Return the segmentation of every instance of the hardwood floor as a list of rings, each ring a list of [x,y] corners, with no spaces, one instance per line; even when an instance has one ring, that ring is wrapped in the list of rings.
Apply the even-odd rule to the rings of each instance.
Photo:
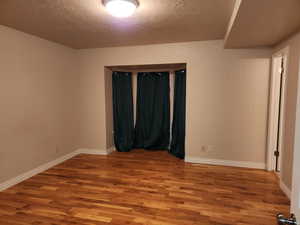
[[[51,169],[0,193],[0,225],[64,225],[68,224],[85,225],[172,225],[224,225],[228,224],[241,225],[276,225],[275,216],[279,211],[288,214],[289,208],[289,202],[279,188],[274,174],[262,170],[258,170],[184,163],[165,152],[148,152],[140,150],[136,150],[129,153],[114,153],[108,156],[84,155],[79,155]]]

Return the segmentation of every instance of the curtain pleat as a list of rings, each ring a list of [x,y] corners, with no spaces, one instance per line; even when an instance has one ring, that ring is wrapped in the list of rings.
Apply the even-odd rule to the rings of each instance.
[[[113,109],[114,131],[114,140],[116,149],[121,152],[127,152],[131,150],[133,146],[134,136],[134,127],[133,106],[132,83],[132,73],[126,72],[113,72],[112,76],[113,98]]]
[[[151,150],[166,150],[169,148],[170,130],[170,95],[169,76],[169,72],[148,72],[144,73],[138,73],[137,96],[137,107],[135,133],[135,139],[134,144],[135,148],[141,148]]]
[[[180,71],[175,71],[175,76],[174,99],[173,119],[172,126],[172,138],[170,150],[170,153],[179,158],[180,158],[184,159],[185,155],[185,137],[186,115],[186,70],[178,70]]]

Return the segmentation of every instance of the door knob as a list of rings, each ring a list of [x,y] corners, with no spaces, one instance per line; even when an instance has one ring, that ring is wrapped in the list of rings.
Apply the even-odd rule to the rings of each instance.
[[[284,217],[284,215],[280,214],[278,214],[277,217],[278,225],[297,225],[297,223],[296,218],[294,214],[291,214],[291,217],[289,219]]]

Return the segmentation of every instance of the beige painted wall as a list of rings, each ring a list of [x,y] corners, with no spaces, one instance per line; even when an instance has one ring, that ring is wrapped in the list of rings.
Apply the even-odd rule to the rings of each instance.
[[[186,144],[187,156],[196,157],[265,163],[266,147],[266,138],[269,72],[271,50],[223,50],[223,41],[207,41],[205,42],[197,42],[141,46],[82,50],[78,51],[80,63],[81,82],[81,99],[82,105],[80,113],[80,129],[82,133],[82,147],[105,149],[107,145],[105,136],[107,123],[105,115],[105,92],[104,67],[116,65],[133,65],[175,63],[187,63],[187,133]],[[212,152],[201,152],[201,146],[211,146]]]
[[[0,136],[1,140],[0,155],[0,183],[68,153],[78,148],[78,91],[79,87],[76,64],[77,66],[76,55],[74,50],[38,38],[0,25],[0,115]]]
[[[105,101],[106,105],[105,110],[106,132],[106,149],[109,149],[114,147],[114,143],[113,132],[114,128],[113,127],[113,102],[112,97],[113,99],[112,92],[112,70],[108,69],[109,68],[104,68],[105,78]]]
[[[288,46],[289,46],[289,52],[288,61],[286,97],[285,122],[284,132],[283,149],[282,161],[283,163],[281,171],[282,173],[282,179],[288,188],[291,188],[292,180],[292,174],[293,152],[294,146],[295,124],[296,114],[297,92],[298,76],[299,72],[300,54],[300,33],[299,33],[283,43],[279,45],[274,49],[274,53]]]
[[[0,183],[81,147],[104,149],[109,148],[113,142],[110,135],[112,129],[111,106],[104,101],[111,98],[111,78],[104,75],[109,73],[104,66],[180,63],[187,63],[187,157],[200,157],[265,163],[266,133],[270,50],[223,50],[223,41],[213,41],[112,48],[108,48],[76,51],[0,25],[0,47],[1,51],[0,58],[0,88],[1,92],[0,99],[1,108],[0,127],[1,146],[0,151]],[[212,151],[207,153],[200,150],[203,145],[212,147]]]

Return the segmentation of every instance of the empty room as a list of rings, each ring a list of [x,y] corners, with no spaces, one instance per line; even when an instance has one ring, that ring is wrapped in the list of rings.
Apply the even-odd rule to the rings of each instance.
[[[0,0],[0,225],[276,225],[300,225],[300,76],[300,0],[25,0]]]

